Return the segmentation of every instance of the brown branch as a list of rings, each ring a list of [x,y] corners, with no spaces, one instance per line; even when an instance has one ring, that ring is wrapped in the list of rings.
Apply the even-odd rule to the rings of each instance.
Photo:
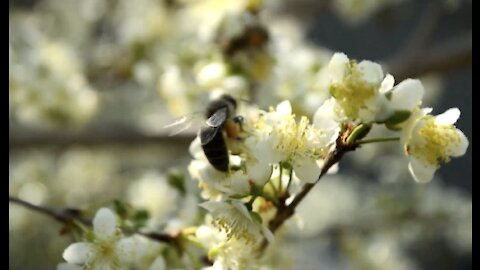
[[[331,0],[298,0],[296,1],[282,1],[281,3],[275,12],[282,17],[290,17],[300,22],[305,25],[310,23],[315,20],[319,20],[319,17],[327,15],[331,8]]]
[[[455,38],[429,49],[424,49],[419,53],[411,57],[407,57],[399,61],[390,63],[388,69],[390,73],[394,75],[398,82],[407,78],[414,78],[432,72],[442,73],[444,74],[457,69],[471,67],[472,61],[472,33],[470,32],[459,37]]]
[[[43,147],[54,146],[65,147],[73,145],[95,146],[98,145],[144,145],[149,144],[180,145],[189,145],[196,135],[192,133],[170,136],[166,133],[158,134],[146,134],[142,132],[133,130],[127,131],[110,130],[106,131],[87,130],[79,133],[67,132],[16,132],[16,134],[9,133],[9,143],[10,149],[16,149],[36,147]]]
[[[325,162],[323,166],[320,174],[316,182],[312,183],[308,183],[303,186],[301,190],[297,193],[291,203],[286,206],[284,197],[280,202],[277,211],[273,219],[269,223],[269,228],[272,233],[275,233],[280,226],[288,219],[294,214],[295,210],[298,205],[306,196],[311,190],[321,179],[329,170],[332,166],[339,162],[346,152],[355,150],[359,145],[357,142],[350,143],[346,143],[346,139],[350,133],[348,131],[343,134],[337,138],[336,144],[336,148],[327,156]],[[259,249],[260,253],[267,247],[268,243],[265,239],[261,245]]]
[[[28,209],[36,212],[41,213],[53,218],[58,221],[65,224],[69,224],[74,221],[78,221],[87,226],[92,226],[92,220],[84,217],[80,210],[76,209],[66,208],[53,208],[44,206],[36,205],[18,198],[9,195],[9,202],[20,205]],[[180,233],[169,234],[161,233],[149,232],[147,233],[135,231],[130,231],[127,229],[123,229],[124,232],[141,235],[158,242],[161,242],[171,244],[176,244],[178,238],[179,240]]]
[[[391,62],[400,62],[407,58],[413,58],[417,57],[421,50],[427,46],[436,30],[440,21],[441,17],[443,13],[443,4],[438,1],[431,1],[425,9],[425,11],[410,37],[404,45],[398,51]]]
[[[431,1],[426,7],[421,19],[415,28],[413,33],[403,47],[388,61],[386,65],[389,72],[394,75],[397,81],[401,81],[408,78],[414,78],[432,72],[444,74],[457,69],[465,68],[471,66],[472,60],[472,35],[470,31],[462,36],[445,41],[440,44],[432,46],[432,38],[435,34],[444,13],[444,8],[442,4],[437,1]]]
[[[63,208],[54,208],[43,206],[36,205],[31,203],[15,197],[9,196],[9,202],[17,204],[29,209],[49,216],[62,223],[69,223],[76,220],[86,225],[91,226],[92,224],[91,220],[85,218],[82,214],[79,209]]]
[[[472,63],[472,33],[470,32],[460,37],[453,39],[429,49],[425,49],[415,56],[403,59],[401,62],[392,62],[390,65],[389,72],[392,73],[397,81],[401,81],[408,78],[414,78],[432,72],[443,73],[447,73],[454,70],[462,68],[471,67]]]

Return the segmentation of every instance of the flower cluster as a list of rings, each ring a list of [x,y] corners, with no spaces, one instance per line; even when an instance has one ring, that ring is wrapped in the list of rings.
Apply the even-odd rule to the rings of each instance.
[[[461,131],[452,126],[459,116],[459,109],[452,109],[443,114],[436,116],[429,115],[431,109],[422,109],[423,86],[419,80],[408,79],[395,85],[393,75],[384,75],[381,65],[365,60],[358,63],[341,53],[336,53],[331,59],[326,69],[324,86],[330,95],[315,112],[312,123],[306,116],[296,116],[293,112],[289,101],[285,101],[266,111],[249,107],[244,110],[244,120],[240,127],[241,133],[235,138],[231,138],[225,133],[226,144],[230,150],[227,157],[230,165],[228,172],[218,171],[211,165],[203,152],[198,139],[193,142],[190,149],[194,159],[190,164],[189,171],[193,179],[197,181],[202,191],[202,197],[210,201],[201,204],[212,215],[212,225],[226,233],[224,245],[241,240],[247,245],[252,245],[252,250],[264,238],[273,241],[273,234],[264,226],[272,217],[268,209],[275,209],[282,200],[295,198],[289,195],[296,187],[309,183],[315,183],[321,175],[322,166],[331,166],[329,158],[343,147],[375,142],[382,142],[382,138],[367,138],[368,134],[373,125],[384,126],[399,135],[394,139],[400,142],[410,162],[409,169],[414,179],[419,182],[429,182],[433,177],[434,171],[439,168],[440,163],[448,162],[450,158],[463,155],[468,145],[468,141]],[[227,262],[222,256],[217,255],[215,262]],[[231,269],[242,269],[230,264]],[[253,203],[262,201],[261,205]]]
[[[453,125],[460,115],[459,109],[451,109],[443,114],[436,116],[428,115],[433,109],[421,107],[424,90],[420,80],[407,79],[394,86],[394,77],[388,73],[385,77],[381,65],[368,61],[362,61],[358,64],[341,53],[337,53],[332,58],[328,66],[330,73],[330,84],[327,86],[332,97],[321,106],[326,108],[321,111],[333,110],[333,119],[340,123],[373,124],[380,124],[392,130],[400,132],[401,143],[410,162],[409,170],[417,182],[427,182],[431,180],[435,171],[441,163],[449,162],[450,158],[464,155],[468,146],[468,141],[464,134]]]
[[[9,76],[10,92],[10,109],[14,111],[17,118],[22,122],[32,125],[38,125],[38,123],[45,123],[50,126],[73,126],[81,124],[87,121],[95,114],[99,101],[98,94],[89,84],[82,71],[77,57],[68,45],[56,42],[41,39],[33,41],[32,48],[17,51],[13,51],[10,47],[10,72]]]
[[[228,151],[215,159],[224,159],[228,166],[227,171],[221,171],[212,165],[212,153],[206,151],[198,137],[190,144],[190,153],[194,158],[188,166],[188,172],[201,190],[201,197],[207,201],[199,205],[208,211],[201,226],[183,230],[182,247],[187,250],[190,242],[199,244],[206,250],[213,269],[245,269],[254,265],[261,267],[263,261],[257,260],[267,244],[277,240],[274,235],[278,227],[273,226],[281,216],[291,201],[297,199],[296,194],[302,187],[315,184],[339,159],[344,152],[355,150],[362,144],[386,141],[392,138],[368,138],[372,126],[384,127],[399,135],[394,139],[400,142],[410,163],[408,169],[417,182],[429,182],[441,163],[447,163],[451,158],[463,155],[468,145],[465,135],[453,125],[461,113],[455,108],[437,116],[430,115],[431,109],[421,107],[424,90],[420,80],[408,79],[395,85],[393,75],[384,74],[381,65],[365,60],[358,63],[341,53],[335,53],[325,68],[322,87],[327,94],[323,103],[316,109],[312,120],[305,116],[295,114],[289,101],[284,101],[266,111],[253,106],[239,103],[238,113],[244,119],[236,123],[228,118],[215,132],[224,139],[216,142],[226,144],[213,146]],[[116,228],[114,214],[106,209],[101,209],[94,220],[94,228],[92,241],[73,244],[65,252],[64,257],[68,262],[101,269],[101,265],[115,269],[133,263],[122,259],[136,257],[123,254],[133,247],[141,244],[134,237],[124,238]],[[159,181],[154,175],[147,175],[145,179],[132,185],[129,196],[136,207],[147,207],[159,222],[168,214],[165,209],[151,204],[147,197],[136,197],[135,193],[157,189],[167,192],[158,203],[167,203],[174,200],[178,195],[177,191],[169,188],[164,179]],[[217,84],[216,76],[223,72],[221,65],[206,66],[201,81],[205,84]]]
[[[23,200],[38,204],[63,198],[67,204],[81,206],[116,196],[126,195],[126,201],[114,200],[115,212],[106,208],[99,209],[90,225],[66,222],[63,232],[81,232],[82,240],[67,247],[58,269],[275,269],[281,269],[289,258],[281,255],[278,249],[291,226],[282,226],[289,219],[299,221],[310,219],[303,231],[303,237],[340,228],[357,224],[364,235],[354,232],[342,237],[342,248],[367,259],[362,268],[414,268],[401,250],[404,243],[392,239],[387,223],[401,223],[407,214],[414,213],[426,227],[444,218],[444,208],[449,217],[463,221],[461,226],[453,226],[451,220],[436,227],[460,247],[471,249],[469,221],[470,202],[448,197],[449,208],[443,205],[444,192],[438,190],[415,203],[406,206],[404,211],[398,211],[401,199],[377,199],[378,189],[335,178],[317,194],[311,189],[326,172],[331,173],[346,152],[365,149],[366,144],[398,140],[409,164],[394,162],[418,182],[429,182],[440,166],[465,153],[469,143],[465,135],[454,126],[461,113],[457,107],[435,116],[430,108],[425,108],[424,86],[418,79],[407,79],[396,84],[393,76],[385,73],[379,64],[367,60],[357,61],[324,48],[307,44],[298,22],[274,10],[280,6],[289,5],[289,1],[251,0],[227,1],[90,0],[78,1],[46,0],[30,11],[12,12],[9,46],[9,83],[11,116],[21,124],[66,127],[83,125],[94,116],[101,99],[133,114],[126,118],[112,110],[102,110],[102,117],[109,113],[142,127],[142,131],[156,132],[161,117],[184,115],[204,109],[207,97],[225,93],[238,99],[237,114],[244,119],[228,117],[218,129],[217,143],[226,143],[207,153],[199,137],[192,142],[189,149],[193,158],[187,168],[190,177],[165,175],[153,170],[133,180],[131,168],[144,158],[132,159],[130,154],[111,157],[80,149],[61,154],[57,167],[52,154],[32,155],[24,162],[13,161],[10,190]],[[374,13],[403,0],[334,0],[329,7],[350,23],[360,23]],[[28,230],[26,215],[11,210],[11,228]],[[358,214],[365,204],[378,204],[390,210],[366,217]],[[125,109],[117,97],[127,93],[132,97],[127,103],[149,101],[133,110]],[[387,130],[396,137],[373,137],[373,128]],[[228,165],[226,170],[219,170],[211,164],[214,159],[220,159]],[[317,198],[296,208],[310,190]],[[127,156],[124,167],[114,161],[120,156]],[[410,226],[406,231],[394,230],[399,234],[419,235],[410,233]],[[94,91],[104,87],[124,91]],[[227,149],[223,156],[209,156]],[[383,166],[384,174],[394,174]],[[165,154],[164,159],[178,160]],[[390,160],[382,158],[383,165]],[[83,189],[87,182],[89,192]]]

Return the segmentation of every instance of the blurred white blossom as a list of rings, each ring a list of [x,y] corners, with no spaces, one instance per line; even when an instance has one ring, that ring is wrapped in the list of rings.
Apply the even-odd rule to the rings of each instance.
[[[152,227],[157,227],[168,222],[169,215],[175,211],[177,207],[179,196],[178,191],[169,185],[165,176],[161,174],[153,172],[146,172],[145,174],[135,181],[130,184],[127,193],[128,200],[134,207],[147,210],[150,216],[149,222]]]
[[[124,265],[137,255],[139,242],[134,238],[122,238],[121,234],[117,231],[116,218],[115,214],[107,208],[101,208],[96,214],[93,223],[94,238],[93,242],[78,242],[70,245],[63,253],[63,257],[68,263],[76,265],[82,265],[85,267],[95,269],[123,269]]]

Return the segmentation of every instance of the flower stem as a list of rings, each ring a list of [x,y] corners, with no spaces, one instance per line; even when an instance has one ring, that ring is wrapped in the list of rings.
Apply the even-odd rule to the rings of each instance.
[[[370,143],[385,142],[395,141],[399,141],[401,139],[398,137],[385,137],[383,138],[375,138],[371,139],[363,140],[356,142],[359,144],[366,144]]]
[[[76,209],[66,208],[54,208],[30,203],[19,198],[15,197],[9,195],[9,202],[15,204],[22,206],[30,210],[35,212],[40,213],[53,218],[59,222],[69,225],[68,224],[72,223],[78,226],[83,230],[87,230],[87,227],[92,227],[92,220],[85,217],[82,212]],[[178,236],[170,234],[162,233],[154,233],[156,232],[145,233],[137,231],[132,231],[121,228],[126,233],[139,234],[158,242],[173,243],[177,240]]]
[[[286,205],[284,200],[282,200],[277,208],[277,211],[274,217],[270,221],[268,227],[272,233],[275,233],[278,228],[288,219],[293,215],[297,206],[305,197],[315,185],[328,171],[333,165],[340,161],[344,154],[350,151],[354,151],[359,145],[358,142],[353,142],[347,143],[341,134],[337,139],[336,144],[336,148],[328,154],[326,158],[320,174],[316,182],[312,183],[308,183],[304,185],[301,189],[294,197],[290,204]],[[261,244],[259,248],[259,255],[261,255],[267,246],[269,242],[265,240]]]
[[[257,196],[252,196],[250,200],[246,203],[245,204],[245,205],[249,211],[251,211],[253,206],[253,202],[256,200]]]
[[[279,163],[279,177],[278,192],[277,196],[279,196],[284,192],[282,192],[283,172],[283,167],[281,163]]]
[[[286,187],[285,192],[288,192],[290,186],[292,182],[293,176],[293,168],[291,168],[289,172],[289,179]]]

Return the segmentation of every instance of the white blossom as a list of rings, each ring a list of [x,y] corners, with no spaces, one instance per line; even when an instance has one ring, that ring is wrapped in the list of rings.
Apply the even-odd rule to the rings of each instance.
[[[372,122],[376,120],[377,115],[386,99],[384,95],[380,94],[379,89],[384,78],[383,71],[380,65],[370,61],[364,60],[359,63],[349,60],[345,54],[341,53],[337,53],[332,56],[328,66],[330,81],[329,89],[330,93],[336,100],[334,110],[338,118],[342,121],[350,120],[351,121],[360,121],[366,123]]]
[[[256,218],[255,214],[249,212],[245,205],[240,200],[230,200],[232,201],[214,202],[210,201],[199,204],[209,211],[213,218],[213,224],[222,231],[226,232],[227,240],[234,238],[237,239],[241,239],[247,243],[256,244],[266,238],[270,241],[273,241],[273,236],[269,229],[264,226],[261,221]]]
[[[198,181],[199,187],[202,189],[201,194],[204,199],[219,200],[225,195],[247,195],[250,193],[252,186],[257,186],[262,187],[269,179],[271,168],[267,163],[254,161],[247,161],[245,170],[236,170],[225,173],[217,170],[208,162],[200,146],[198,137],[190,144],[190,153],[195,159],[191,161],[188,167],[188,171],[194,180]],[[230,164],[239,166],[242,160],[237,156],[230,155]]]
[[[139,208],[146,209],[150,215],[150,225],[157,226],[166,222],[169,215],[171,213],[176,209],[176,203],[179,195],[177,190],[169,185],[165,176],[155,172],[148,172],[143,175],[136,181],[131,184],[128,189],[127,196],[129,201],[134,207]]]
[[[255,160],[271,164],[282,162],[288,162],[293,168],[294,173],[303,181],[308,182],[313,182],[318,178],[321,169],[316,161],[325,157],[328,152],[333,136],[331,132],[319,129],[309,123],[309,120],[303,116],[297,124],[295,117],[292,113],[290,104],[287,100],[278,105],[275,111],[271,110],[260,115],[258,119],[253,121],[252,126],[252,134],[245,141],[248,151]]]
[[[224,63],[218,62],[213,62],[204,66],[198,71],[196,79],[197,83],[200,87],[209,88],[215,87],[215,86],[219,85],[224,78],[225,78],[227,70],[227,68]]]
[[[91,242],[79,242],[71,244],[63,253],[63,257],[68,263],[76,265],[82,265],[87,269],[99,269],[103,270],[112,269],[124,269],[125,265],[135,258],[139,250],[140,243],[134,237],[122,238],[116,227],[116,218],[114,213],[107,208],[101,208],[96,214],[93,220],[93,226],[94,240]]]
[[[201,269],[204,270],[233,270],[260,269],[260,265],[255,253],[255,252],[258,247],[257,243],[253,243],[242,238],[239,239],[235,237],[228,238],[228,237],[225,231],[220,231],[211,225],[209,221],[210,216],[207,216],[207,223],[198,227],[195,235],[197,240],[208,250],[208,258],[213,261],[213,265]]]
[[[436,116],[428,115],[429,110],[424,110],[423,113],[417,113],[418,118],[409,121],[409,127],[406,127],[402,137],[404,144],[405,153],[409,159],[409,171],[417,182],[427,182],[432,179],[435,171],[439,168],[441,163],[446,163],[450,161],[451,157],[458,157],[464,155],[467,149],[469,142],[465,135],[453,125],[461,115],[459,109],[454,108],[448,110],[442,114]]]
[[[406,79],[394,87],[394,80],[393,75],[387,74],[380,87],[379,92],[387,97],[387,101],[382,104],[383,106],[376,117],[378,121],[386,120],[397,113],[407,113],[411,114],[417,107],[421,105],[423,96],[425,91],[421,81],[414,79]],[[393,124],[398,124],[408,119],[402,119],[398,122]]]

